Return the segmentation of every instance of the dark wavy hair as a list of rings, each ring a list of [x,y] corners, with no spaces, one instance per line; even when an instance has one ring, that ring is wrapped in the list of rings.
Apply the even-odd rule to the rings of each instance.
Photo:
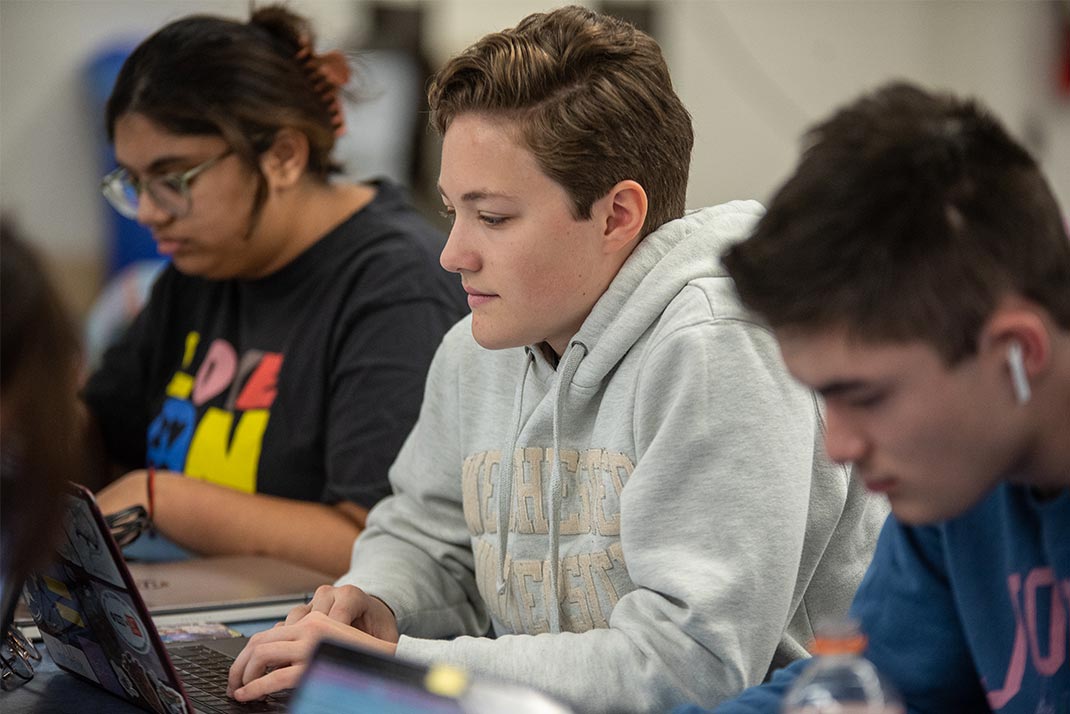
[[[60,530],[59,521],[64,482],[87,476],[81,441],[82,426],[77,407],[77,389],[80,348],[77,333],[36,254],[17,233],[10,216],[0,218],[0,406],[3,412],[0,445],[0,525],[3,529],[2,568],[5,588],[18,582],[51,555]]]

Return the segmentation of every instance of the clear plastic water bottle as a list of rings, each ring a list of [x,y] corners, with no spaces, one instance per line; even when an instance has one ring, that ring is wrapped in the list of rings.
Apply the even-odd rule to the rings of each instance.
[[[901,699],[892,686],[880,676],[873,664],[863,657],[867,641],[854,621],[844,620],[820,624],[816,631],[814,643],[811,650],[814,657],[785,695],[782,707],[783,714],[904,714],[905,710]]]

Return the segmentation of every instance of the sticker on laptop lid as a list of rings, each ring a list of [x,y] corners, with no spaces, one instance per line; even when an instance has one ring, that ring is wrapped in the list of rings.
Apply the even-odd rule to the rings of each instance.
[[[151,646],[148,630],[138,616],[132,603],[116,592],[105,590],[100,590],[100,597],[103,608],[113,629],[123,640],[127,644],[138,653],[147,654]]]
[[[237,638],[242,636],[241,633],[221,623],[202,623],[198,624],[190,624],[158,627],[158,633],[163,643],[185,642],[203,640],[211,640]]]

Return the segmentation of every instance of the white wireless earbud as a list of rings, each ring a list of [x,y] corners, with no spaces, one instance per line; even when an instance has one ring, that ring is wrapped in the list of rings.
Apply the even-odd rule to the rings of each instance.
[[[1017,402],[1021,405],[1028,403],[1031,397],[1031,390],[1024,363],[1022,346],[1019,342],[1015,341],[1009,345],[1007,356],[1007,362],[1012,381],[1012,385]]]

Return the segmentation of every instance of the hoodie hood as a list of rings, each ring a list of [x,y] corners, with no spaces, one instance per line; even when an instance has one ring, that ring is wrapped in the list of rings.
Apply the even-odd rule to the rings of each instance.
[[[734,201],[722,205],[691,211],[683,217],[664,224],[639,243],[570,343],[583,343],[589,352],[574,377],[581,384],[597,384],[616,366],[686,285],[699,278],[728,278],[719,258],[729,246],[746,238],[754,228],[764,209],[757,201]]]

